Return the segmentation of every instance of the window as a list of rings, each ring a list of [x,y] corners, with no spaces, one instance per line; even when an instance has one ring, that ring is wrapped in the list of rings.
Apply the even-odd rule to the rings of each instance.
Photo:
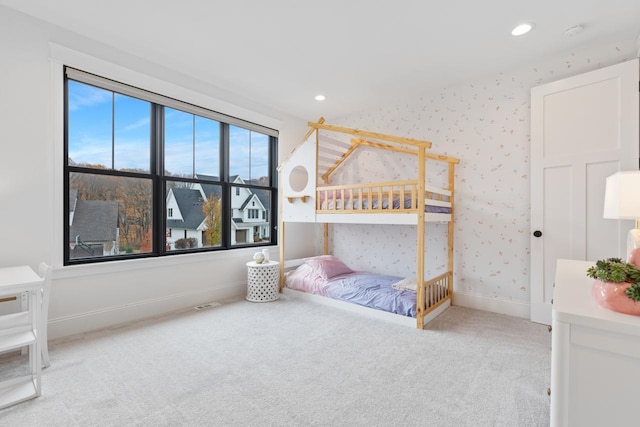
[[[269,211],[275,212],[277,196],[276,170],[277,148],[277,131],[73,69],[67,67],[65,85],[65,219],[65,264],[72,264],[233,248],[275,243],[274,222],[266,221]],[[244,224],[242,218],[252,218],[251,226]]]

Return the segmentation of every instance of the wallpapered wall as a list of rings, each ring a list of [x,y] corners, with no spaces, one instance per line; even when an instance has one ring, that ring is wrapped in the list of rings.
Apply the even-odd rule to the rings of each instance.
[[[390,105],[340,118],[327,118],[328,123],[407,137],[433,141],[432,151],[460,158],[461,162],[456,166],[455,267],[454,289],[458,292],[525,302],[529,302],[530,192],[529,169],[530,131],[530,89],[535,86],[634,58],[637,51],[635,39],[578,50],[568,55],[512,72],[503,72],[492,77],[453,87],[447,87]],[[415,275],[415,226],[334,225],[330,230],[331,250],[353,268],[407,277]],[[353,168],[336,175],[334,182],[341,183],[364,181],[358,176],[366,176],[370,182],[409,177],[416,169],[415,160],[407,156],[386,154],[371,150],[362,150],[354,160]],[[446,266],[446,225],[437,223],[427,226],[427,278],[443,272]],[[436,170],[436,181],[442,179],[443,171]]]

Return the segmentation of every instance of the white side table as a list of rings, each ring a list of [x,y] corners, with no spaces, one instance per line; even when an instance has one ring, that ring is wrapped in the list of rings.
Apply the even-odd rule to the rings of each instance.
[[[277,300],[279,297],[278,289],[279,269],[279,262],[273,261],[264,262],[261,264],[252,261],[247,263],[247,293],[246,300],[253,302],[268,302]]]

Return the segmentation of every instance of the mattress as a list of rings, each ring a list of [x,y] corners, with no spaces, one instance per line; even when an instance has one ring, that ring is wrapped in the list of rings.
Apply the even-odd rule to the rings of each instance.
[[[354,198],[353,200],[347,199],[343,200],[339,198],[335,200],[330,196],[327,200],[322,201],[321,206],[321,210],[342,210],[345,205],[346,209],[359,210],[374,210],[379,209],[378,197],[374,197],[372,200],[372,207],[369,208],[369,198],[364,198],[360,204],[360,198]],[[447,214],[451,213],[451,208],[441,206],[425,205],[425,212],[432,213],[443,213]],[[410,196],[405,196],[403,206],[404,209],[412,209],[412,200]],[[393,199],[392,209],[400,209],[401,203],[401,199],[397,197]],[[383,196],[381,209],[385,210],[389,209],[389,199]]]
[[[368,272],[355,272],[342,274],[326,279],[313,274],[305,269],[298,269],[286,275],[285,284],[288,288],[323,296],[401,315],[415,318],[416,312],[416,293],[408,290],[399,291],[391,286],[402,279],[401,277],[376,274]]]

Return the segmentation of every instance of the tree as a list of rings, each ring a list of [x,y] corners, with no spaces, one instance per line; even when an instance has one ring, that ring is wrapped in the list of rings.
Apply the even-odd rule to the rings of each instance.
[[[119,177],[120,181],[116,191],[118,200],[121,204],[120,211],[120,220],[121,238],[125,243],[130,245],[139,250],[144,243],[145,236],[151,227],[151,217],[152,213],[151,200],[151,181],[134,178]]]
[[[137,252],[145,243],[145,239],[152,225],[152,212],[151,199],[152,189],[150,180],[88,173],[71,173],[70,178],[70,188],[77,190],[77,197],[81,200],[96,200],[115,201],[119,202],[118,217],[118,222],[120,230],[120,247],[130,246]],[[102,165],[82,165],[96,169],[106,169]],[[133,172],[145,172],[136,170],[123,170]]]
[[[202,210],[205,217],[205,223],[206,229],[204,233],[205,239],[204,244],[210,246],[221,245],[222,228],[221,205],[220,199],[211,194],[202,206]]]
[[[152,232],[151,228],[149,228],[145,236],[144,241],[140,248],[140,252],[147,253],[152,251],[152,238],[153,240]]]

